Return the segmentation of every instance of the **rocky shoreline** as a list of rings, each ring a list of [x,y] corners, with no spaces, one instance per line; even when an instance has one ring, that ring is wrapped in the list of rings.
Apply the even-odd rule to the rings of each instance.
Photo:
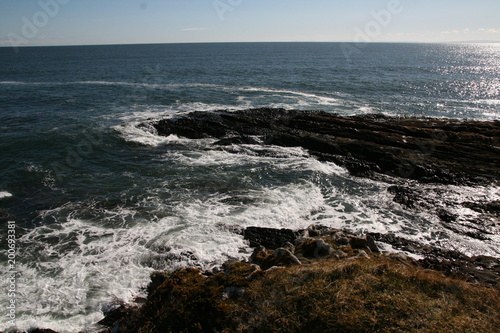
[[[499,145],[500,133],[500,121],[481,122],[477,121],[427,118],[391,117],[381,115],[341,116],[320,111],[306,111],[263,108],[240,111],[194,112],[185,115],[152,122],[159,135],[167,136],[172,134],[193,139],[208,138],[217,138],[215,145],[239,144],[243,143],[286,146],[299,146],[308,150],[310,154],[324,161],[331,161],[348,169],[353,175],[377,178],[384,175],[416,180],[426,183],[455,184],[497,184],[500,173],[500,149]]]
[[[411,284],[420,283],[428,278],[447,282],[441,291],[445,297],[452,297],[449,288],[472,288],[483,296],[500,296],[500,259],[481,256],[470,258],[458,253],[440,250],[394,237],[390,239],[381,235],[369,234],[360,236],[341,230],[311,224],[307,229],[297,230],[250,227],[245,229],[243,234],[254,250],[248,261],[230,261],[211,271],[205,271],[193,268],[184,268],[171,272],[157,272],[152,275],[152,281],[148,288],[148,297],[142,307],[120,306],[109,313],[99,324],[110,327],[103,332],[236,332],[272,331],[269,323],[254,327],[252,322],[255,318],[233,318],[234,311],[239,311],[240,302],[245,303],[248,294],[255,296],[264,293],[274,293],[280,286],[264,283],[266,290],[255,290],[261,281],[269,278],[281,270],[280,281],[298,278],[294,275],[305,270],[309,274],[315,275],[325,267],[340,266],[343,270],[338,278],[350,277],[347,267],[357,267],[364,264],[375,265],[379,275],[383,276],[395,267],[407,269],[413,277],[404,281]],[[417,260],[400,253],[381,253],[376,241],[381,239],[423,255],[425,259]],[[500,318],[483,309],[473,315],[487,316],[491,323],[480,326],[463,326],[468,329],[474,328],[484,332],[493,332]],[[408,309],[388,312],[383,314],[399,320],[398,316],[406,317],[405,311],[420,311],[410,305]],[[372,331],[360,325],[350,330],[337,325],[338,332]],[[302,286],[309,294],[308,283],[313,294],[316,281],[312,279]],[[432,332],[436,330],[422,330],[406,328],[407,332]],[[297,316],[302,315],[307,322],[313,314],[292,313]],[[435,327],[423,318],[422,327]],[[262,304],[252,304],[252,311],[258,311]],[[326,323],[321,322],[322,329],[333,329]],[[491,306],[500,310],[500,300]],[[327,302],[335,302],[332,295],[327,297]],[[318,327],[309,332],[323,332]],[[360,276],[374,272],[360,272]],[[384,329],[399,328],[388,325]],[[308,298],[307,294],[302,294],[304,300]],[[298,326],[299,331],[307,326]],[[424,294],[432,291],[422,290]],[[376,328],[378,323],[372,323]],[[280,302],[272,298],[273,302]]]
[[[434,213],[447,229],[484,241],[499,233],[500,201],[484,202],[480,200],[460,202],[446,201],[444,194],[451,188],[442,189],[439,185],[497,186],[500,178],[500,121],[484,121],[399,117],[390,117],[381,115],[341,116],[320,111],[305,111],[263,108],[240,111],[194,112],[176,117],[154,121],[141,125],[148,128],[152,127],[162,136],[176,135],[193,139],[208,138],[218,139],[212,146],[221,148],[233,144],[252,144],[302,147],[319,160],[333,162],[345,168],[354,176],[363,177],[396,183],[387,190],[394,196],[393,200],[410,211],[426,211]],[[460,218],[452,211],[471,209],[475,216]]]
[[[457,300],[464,312],[455,317],[435,318],[422,312],[419,318],[411,318],[411,307],[405,310],[399,299],[390,299],[395,308],[366,317],[361,313],[359,326],[348,324],[329,316],[339,317],[342,309],[331,309],[324,315],[328,320],[314,317],[312,313],[292,313],[305,321],[300,323],[282,323],[298,330],[316,332],[331,330],[334,321],[341,332],[367,331],[366,327],[391,327],[397,331],[432,332],[439,325],[450,323],[465,330],[493,332],[500,323],[498,316],[499,302],[469,308],[459,301],[467,289],[484,298],[500,296],[500,258],[485,256],[468,256],[457,251],[440,249],[390,234],[354,234],[348,231],[313,225],[303,230],[278,229],[249,227],[240,232],[254,250],[247,262],[227,262],[219,269],[212,271],[186,268],[171,272],[155,272],[148,288],[148,297],[140,307],[122,305],[109,312],[100,323],[104,327],[103,332],[259,332],[274,331],[258,318],[267,316],[254,302],[265,294],[261,285],[269,282],[268,292],[278,294],[275,289],[286,288],[290,293],[300,287],[283,286],[275,279],[304,281],[312,287],[323,282],[302,275],[320,276],[325,271],[338,276],[322,288],[329,288],[333,284],[368,276],[366,285],[375,288],[387,288],[388,293],[404,293],[412,283],[422,288],[407,297],[424,297],[422,308],[433,305],[438,293]],[[437,202],[431,198],[441,195],[439,185],[496,186],[500,181],[500,121],[487,122],[443,119],[411,118],[397,118],[375,115],[345,117],[318,111],[301,111],[263,108],[241,111],[196,112],[139,125],[145,128],[154,128],[160,136],[175,135],[193,139],[214,138],[214,148],[235,144],[252,144],[302,147],[319,160],[333,162],[347,169],[352,175],[379,180],[392,179],[389,191],[394,201],[409,210],[424,210],[432,212],[450,229],[481,241],[499,234],[500,202]],[[478,214],[473,218],[467,219],[456,217],[449,207],[469,208]],[[359,298],[360,305],[367,314],[376,300]],[[289,303],[301,309],[309,309],[298,296]],[[388,285],[387,276],[400,278],[400,286]],[[395,252],[381,251],[380,243],[390,244]],[[402,317],[400,322],[385,322],[383,317]],[[285,307],[279,300],[270,298],[265,301]],[[449,304],[445,300],[437,307],[444,310]],[[349,303],[343,309],[355,312]],[[482,318],[486,321],[480,323],[472,318]],[[360,271],[359,276],[349,270]],[[456,323],[457,317],[466,319]],[[311,296],[302,294],[303,300]],[[328,302],[321,307],[331,307]]]
[[[443,298],[455,297],[453,289],[461,290],[459,297],[464,297],[462,289],[472,288],[472,293],[497,300],[490,305],[471,309],[465,308],[463,312],[471,311],[470,316],[485,316],[490,323],[467,326],[463,329],[478,329],[482,332],[494,332],[500,321],[497,314],[500,309],[500,258],[483,256],[469,257],[457,252],[439,249],[391,235],[373,234],[357,235],[349,232],[319,225],[312,225],[301,230],[248,227],[242,230],[242,235],[254,251],[247,261],[229,261],[212,270],[202,270],[195,268],[182,268],[172,272],[158,271],[152,274],[146,299],[138,300],[139,305],[121,304],[110,310],[98,324],[102,327],[101,333],[164,332],[261,332],[274,331],[266,326],[254,329],[251,318],[235,318],[234,307],[239,310],[240,302],[245,302],[246,295],[264,294],[280,287],[266,281],[279,272],[279,280],[296,279],[297,270],[314,275],[331,265],[342,268],[337,278],[353,279],[349,270],[365,264],[374,265],[368,272],[361,271],[359,276],[370,275],[374,269],[378,275],[393,279],[395,273],[404,268],[411,277],[404,277],[406,283],[434,283],[431,290],[419,291],[423,293],[434,293],[439,287]],[[379,314],[385,316],[392,316],[399,321],[398,316],[405,316],[404,311],[419,311],[411,305],[408,309]],[[378,246],[379,242],[390,244],[396,249],[408,253],[382,251]],[[372,331],[361,324],[351,329],[339,327],[338,332]],[[411,321],[403,331],[412,332],[435,332],[434,328],[427,330],[413,329]],[[30,333],[58,333],[49,329],[34,329]],[[435,327],[420,317],[420,327]],[[308,293],[308,283],[315,284],[314,280],[300,282]],[[253,290],[258,283],[264,283],[265,290]],[[322,326],[309,332],[319,332],[332,327]],[[424,258],[415,260],[410,254],[416,254]],[[384,323],[384,329],[390,329],[392,324]],[[296,313],[292,315],[303,315],[309,320],[305,314]],[[309,296],[302,294],[304,300]],[[398,289],[392,292],[403,292]],[[334,301],[328,297],[326,301]],[[257,308],[262,305],[254,304]],[[397,326],[392,328],[403,329]]]
[[[431,199],[428,192],[437,189],[420,187],[415,184],[497,185],[499,180],[500,150],[500,121],[486,122],[443,119],[408,118],[394,118],[378,115],[344,117],[317,111],[295,111],[265,108],[232,112],[193,112],[186,115],[150,123],[160,135],[167,136],[172,134],[193,139],[216,138],[215,146],[225,146],[233,144],[252,144],[302,147],[319,160],[333,162],[346,168],[352,175],[380,180],[389,177],[402,180],[387,190],[394,195],[393,200],[409,210],[424,209],[433,211],[442,221],[481,241],[498,232],[499,202],[466,202],[460,204],[481,214],[478,219],[467,221],[459,220],[449,211]],[[215,305],[220,300],[237,303],[246,294],[245,290],[253,280],[262,278],[279,267],[309,266],[365,260],[399,263],[421,272],[432,271],[447,277],[490,288],[496,294],[500,285],[500,259],[486,256],[470,257],[456,251],[440,249],[389,234],[375,234],[355,235],[347,231],[312,225],[304,230],[276,229],[256,227],[247,228],[241,232],[254,251],[248,262],[226,262],[221,270],[208,272],[195,269],[153,275],[146,303],[140,310],[122,307],[109,314],[105,320],[120,332],[131,332],[140,327],[146,331],[154,331],[160,327],[176,328],[202,332],[215,331],[253,331],[252,325],[233,324],[226,313]],[[155,311],[160,317],[166,313],[158,309],[157,299],[168,299],[175,292],[173,284],[190,285],[188,274],[199,277],[204,281],[217,280],[215,294],[206,297],[216,297],[204,305],[214,311],[207,319],[202,313],[194,314],[195,327],[180,314],[176,319],[168,316],[169,324],[147,314]],[[395,252],[384,253],[377,247],[378,242],[389,244],[396,250],[419,256],[420,260]]]
[[[447,229],[483,241],[499,234],[500,201],[485,202],[480,199],[460,202],[446,199],[444,194],[451,191],[449,187],[444,189],[440,186],[452,185],[479,186],[496,186],[500,182],[500,121],[483,121],[403,117],[391,117],[380,115],[342,116],[320,111],[306,111],[263,108],[240,111],[193,112],[175,117],[146,123],[141,126],[152,128],[161,136],[176,135],[193,139],[208,138],[218,139],[213,144],[214,149],[233,144],[251,144],[302,147],[312,156],[322,161],[330,161],[347,169],[352,175],[385,181],[395,184],[388,189],[394,201],[410,211],[425,211],[435,214]],[[459,217],[453,212],[469,209],[475,213],[468,217]]]

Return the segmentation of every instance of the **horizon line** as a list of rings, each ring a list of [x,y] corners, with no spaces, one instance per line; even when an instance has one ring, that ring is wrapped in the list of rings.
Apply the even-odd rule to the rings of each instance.
[[[339,44],[343,43],[352,44],[493,44],[500,43],[500,40],[471,40],[469,41],[441,41],[437,42],[427,41],[378,41],[366,42],[344,41],[215,41],[183,42],[162,42],[140,43],[113,43],[91,44],[73,44],[39,45],[22,45],[17,46],[7,45],[0,45],[0,48],[21,48],[44,47],[65,47],[88,46],[116,46],[139,45],[154,45],[197,44],[227,44],[274,43],[335,43]]]

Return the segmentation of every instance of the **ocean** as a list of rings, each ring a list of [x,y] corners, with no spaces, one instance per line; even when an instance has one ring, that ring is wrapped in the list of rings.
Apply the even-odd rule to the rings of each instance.
[[[481,241],[445,228],[435,215],[403,209],[386,190],[392,183],[354,177],[336,164],[318,161],[301,148],[249,145],[237,145],[215,148],[210,139],[191,140],[176,136],[162,137],[141,123],[194,111],[237,110],[261,107],[324,111],[345,115],[380,113],[388,115],[488,120],[500,120],[500,44],[375,44],[309,43],[215,43],[211,44],[176,44],[42,47],[0,49],[0,233],[1,241],[0,330],[8,327],[11,300],[15,299],[15,320],[18,328],[45,327],[62,332],[93,332],[104,311],[144,296],[151,272],[187,265],[210,269],[229,259],[246,259],[252,251],[238,231],[249,226],[302,229],[313,223],[354,231],[390,233],[443,248],[455,249],[470,255],[482,254],[500,257],[500,235]],[[500,200],[499,187],[426,185],[440,188],[448,200]],[[8,242],[9,230],[15,229],[15,242]],[[471,210],[453,212],[459,215],[474,214]]]

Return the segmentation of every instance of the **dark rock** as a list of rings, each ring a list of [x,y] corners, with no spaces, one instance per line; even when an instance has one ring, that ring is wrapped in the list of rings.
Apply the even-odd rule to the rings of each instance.
[[[377,173],[418,180],[422,182],[452,184],[475,183],[487,184],[498,181],[500,159],[497,148],[500,135],[500,121],[474,121],[421,118],[395,118],[377,115],[346,117],[319,111],[305,111],[262,108],[241,111],[193,112],[184,116],[161,120],[152,124],[160,135],[174,134],[194,139],[211,137],[221,139],[218,144],[247,143],[255,136],[262,138],[262,144],[270,144],[284,146],[301,146],[320,159],[337,163],[345,167],[354,175],[372,177]]]
[[[392,245],[395,249],[399,249],[423,256],[425,258],[417,261],[417,263],[424,268],[436,270],[441,272],[448,276],[467,280],[468,281],[500,286],[500,259],[486,256],[470,257],[456,251],[446,250],[425,245],[393,235],[387,234],[387,235],[372,233],[371,236],[378,241],[384,242]]]
[[[324,257],[329,255],[333,253],[333,248],[330,244],[325,243],[323,239],[306,238],[301,241],[297,246],[297,252],[302,254],[305,257],[309,258],[313,258]]]
[[[55,331],[50,329],[46,329],[34,328],[36,329],[28,330],[28,333],[58,333]]]
[[[243,296],[245,292],[245,288],[241,287],[229,286],[231,287],[228,287],[224,288],[223,299],[231,299],[233,300],[239,298]]]
[[[272,252],[272,254],[265,258],[262,262],[262,269],[266,270],[274,266],[282,266],[297,265],[301,265],[300,260],[293,254],[288,250],[284,248],[278,248]]]
[[[301,265],[300,260],[289,250],[285,248],[279,248],[271,252],[270,251],[266,251],[264,247],[257,247],[254,251],[249,260],[250,263],[258,265],[264,270],[266,270],[272,267],[277,266]]]
[[[299,232],[295,232],[289,229],[278,229],[258,227],[249,227],[244,230],[244,239],[249,240],[251,247],[256,247],[261,245],[269,249],[276,249],[280,247],[284,244],[288,242],[293,243],[298,236],[299,236]]]
[[[344,233],[340,231],[337,231],[331,234],[331,238],[337,246],[345,246],[349,245],[349,240]]]
[[[464,203],[464,207],[466,207],[481,213],[487,213],[495,216],[500,217],[500,201],[492,201],[494,202],[480,203],[472,202]]]
[[[268,255],[268,254],[265,247],[263,246],[257,246],[254,250],[252,254],[249,259],[249,262],[253,264],[260,265],[261,265],[263,261]]]
[[[260,144],[261,142],[256,139],[252,137],[246,136],[235,136],[233,137],[225,138],[217,141],[213,144],[223,146],[235,144]]]
[[[379,253],[380,251],[375,243],[374,239],[370,235],[366,235],[362,237],[357,237],[353,236],[349,237],[349,242],[350,246],[354,249],[367,249],[373,252]]]
[[[330,228],[329,228],[325,226],[312,224],[305,230],[304,235],[306,237],[316,237],[325,235],[326,233],[330,231]]]
[[[127,305],[122,305],[104,314],[105,316],[102,320],[97,323],[99,324],[111,328],[124,319],[130,317],[131,313],[136,309],[132,307]]]
[[[393,199],[393,201],[402,205],[408,208],[414,208],[416,204],[416,202],[420,200],[419,196],[412,190],[409,188],[404,186],[400,186],[394,185],[396,186],[391,186],[388,188],[388,192],[395,195]]]
[[[487,284],[495,286],[500,286],[500,269],[496,268],[497,269],[485,269],[474,265],[474,261],[469,258],[461,260],[452,260],[435,257],[428,257],[418,261],[418,262],[422,267],[435,270],[442,272],[446,275],[456,278],[463,279],[471,282]]]
[[[458,217],[458,215],[454,214],[447,210],[443,208],[441,208],[437,210],[437,214],[440,219],[444,222],[449,223],[456,221]]]

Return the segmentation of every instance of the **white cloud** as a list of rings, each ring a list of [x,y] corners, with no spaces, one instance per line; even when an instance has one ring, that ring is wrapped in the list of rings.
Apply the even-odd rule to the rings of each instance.
[[[500,33],[500,29],[488,28],[490,29],[482,28],[479,29],[473,32],[478,33]]]
[[[440,33],[443,34],[448,34],[473,33],[500,33],[500,29],[495,29],[491,28],[489,29],[481,28],[476,30],[472,30],[467,28],[462,31],[458,30],[454,29],[456,30],[441,31]]]

